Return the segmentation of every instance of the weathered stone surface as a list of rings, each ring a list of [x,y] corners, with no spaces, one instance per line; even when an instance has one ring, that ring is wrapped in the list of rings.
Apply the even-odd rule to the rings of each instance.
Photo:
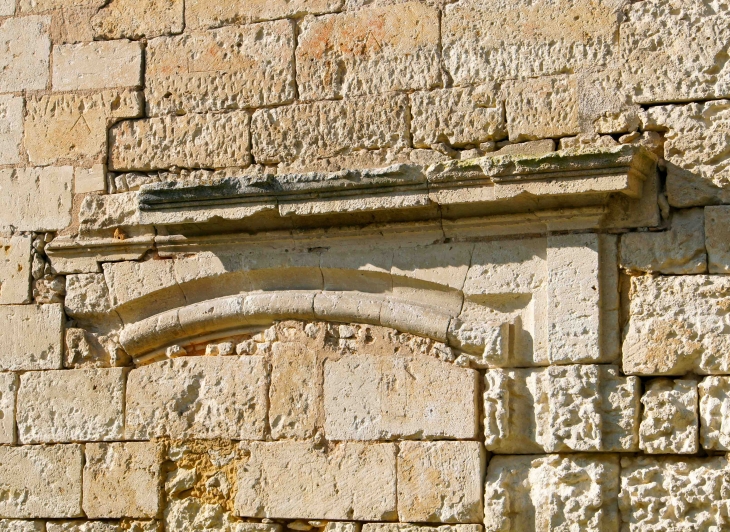
[[[328,158],[339,154],[384,148],[404,148],[407,144],[408,101],[406,96],[383,97],[313,103],[256,111],[252,120],[253,153],[258,163],[274,164],[282,162],[292,162],[298,159],[309,160]]]
[[[143,109],[142,93],[128,90],[117,91],[111,90],[90,95],[70,94],[52,94],[27,98],[27,114],[25,122],[25,145],[31,163],[38,165],[55,164],[59,161],[87,162],[87,165],[106,162],[107,154],[107,128],[116,121],[123,118],[135,118],[141,116]]]
[[[50,24],[50,33],[51,41],[55,44],[86,42],[92,41],[94,37],[90,21],[91,17],[105,4],[105,0],[19,0],[17,8],[18,14],[43,14],[48,17]]]
[[[482,485],[485,469],[485,453],[481,442],[404,442],[400,443],[397,464],[398,492],[398,521],[409,522],[444,522],[448,523],[481,522],[483,518]]]
[[[674,530],[721,530],[727,526],[727,513],[729,482],[727,457],[693,458],[667,457],[639,457],[621,458],[621,490],[619,502],[624,531],[633,532],[656,532]]]
[[[11,16],[15,14],[16,4],[16,0],[0,0],[0,16]]]
[[[0,492],[7,494],[0,501],[0,516],[7,518],[65,518],[81,516],[83,451],[81,445],[56,445],[52,446],[34,446],[16,447],[0,446],[0,467],[4,473],[0,477]]]
[[[690,380],[674,380],[661,378],[651,380],[646,384],[646,388],[641,400],[643,406],[642,419],[639,432],[641,449],[648,454],[695,454],[698,450],[698,399],[697,382]]]
[[[712,206],[704,208],[704,230],[708,259],[709,272],[723,274],[730,273],[730,207],[722,206]]]
[[[49,36],[50,17],[42,16],[32,16],[28,17],[7,19],[0,24],[0,88],[0,92],[17,92],[25,90],[41,90],[47,88],[49,78],[51,42]]]
[[[139,39],[144,37],[149,39],[162,35],[176,34],[183,32],[184,18],[184,0],[111,0],[90,19],[95,38],[108,39]]]
[[[423,526],[407,523],[365,523],[362,527],[362,532],[429,532],[435,529],[431,526]],[[436,528],[440,532],[482,532],[482,525],[477,525],[463,524],[461,525],[443,525]],[[356,532],[358,531],[345,530],[343,531],[332,531],[335,532]],[[331,526],[337,523],[330,523]]]
[[[31,251],[32,238],[28,236],[15,236],[13,237],[0,237],[0,250],[4,253],[0,254],[0,305],[30,303]]]
[[[123,530],[118,522],[114,522],[73,520],[75,521],[53,522],[48,522],[46,532],[122,532]]]
[[[485,532],[540,532],[548,530],[576,530],[592,532],[618,532],[619,521],[617,501],[619,486],[619,460],[617,455],[563,455],[529,456],[495,456],[490,461],[487,474],[485,496]]]
[[[642,375],[682,375],[693,370],[701,374],[730,372],[730,358],[727,354],[730,338],[727,333],[725,322],[730,304],[730,279],[724,276],[697,275],[693,276],[652,277],[631,277],[629,319],[623,344],[623,368],[626,373]]]
[[[57,91],[66,91],[100,89],[121,87],[137,87],[142,85],[142,47],[140,43],[118,40],[119,41],[100,42],[55,46],[53,50],[53,61],[52,88]]]
[[[6,532],[47,532],[43,522],[39,521],[12,520],[0,519],[0,529]]]
[[[131,439],[147,439],[155,437],[172,436],[176,438],[222,438],[248,440],[264,439],[266,427],[266,373],[263,358],[255,357],[201,357],[181,358],[152,364],[135,369],[129,373],[127,385],[126,420],[126,438]]]
[[[188,34],[178,37],[164,37],[150,41],[146,57],[146,78],[148,111],[151,116],[189,112],[196,113],[267,106],[292,102],[296,95],[296,87],[294,77],[294,26],[289,20],[225,28]]]
[[[727,414],[730,409],[730,377],[707,377],[698,384],[699,397],[700,425],[700,439],[702,447],[707,450],[715,450],[719,451],[730,450],[730,419]]]
[[[418,356],[412,357],[351,354],[336,361],[326,361],[324,373],[325,433],[330,440],[386,440],[404,438],[435,439],[440,438],[471,439],[477,436],[476,394],[478,373],[474,370],[457,367],[430,357]],[[447,395],[450,401],[442,400]]]
[[[248,461],[241,465],[238,471],[238,490],[235,503],[235,513],[245,517],[258,517],[378,521],[396,519],[396,448],[395,444],[349,443],[332,444],[327,450],[313,448],[311,442],[288,442],[258,443],[241,443],[245,452],[249,453]]]
[[[10,95],[2,95],[0,98],[0,164],[16,164],[20,162],[21,156],[21,146],[23,134],[23,126],[24,98]]]
[[[0,323],[5,324],[0,333],[0,370],[26,370],[57,369],[61,367],[61,360],[64,320],[61,306],[56,304],[50,305],[20,305],[0,306]]]
[[[16,395],[18,387],[18,376],[14,373],[0,373],[0,444],[16,444],[15,416],[16,404]]]
[[[258,21],[276,19],[311,14],[315,15],[338,11],[342,6],[344,0],[250,0],[246,2],[220,2],[216,0],[186,0],[186,25],[193,28],[217,27],[227,25],[238,25]]]
[[[12,226],[21,231],[56,231],[67,227],[71,221],[72,192],[73,182],[73,168],[69,166],[63,167],[0,169],[0,188],[4,192],[0,197],[0,226]]]
[[[30,372],[21,375],[17,401],[17,420],[19,440],[24,443],[44,443],[118,440],[122,438],[124,426],[124,402],[125,370],[121,368],[108,369],[95,369]]]
[[[66,276],[66,295],[64,303],[66,313],[71,317],[77,319],[90,319],[104,317],[110,312],[112,307],[106,282],[103,274],[74,274]]]
[[[596,451],[636,451],[638,443],[640,382],[637,377],[620,377],[616,366],[580,366],[554,366],[543,369],[488,370],[485,377],[484,410],[485,443],[488,450],[505,454],[577,451],[585,452]]]
[[[106,165],[102,164],[96,164],[89,168],[74,168],[74,192],[77,194],[92,192],[106,192]]]
[[[409,2],[393,6],[369,7],[354,11],[320,17],[307,17],[301,23],[296,53],[299,94],[304,99],[315,100],[387,92],[399,90],[429,89],[441,86],[439,43],[439,18],[438,11],[419,2]]]
[[[707,253],[705,247],[705,230],[704,226],[705,216],[703,209],[690,209],[673,212],[670,229],[662,232],[637,232],[623,235],[621,242],[621,267],[636,272],[648,272],[668,274],[688,274],[705,273],[707,269]]]
[[[163,457],[163,449],[160,444],[148,442],[128,442],[126,443],[109,443],[87,444],[85,448],[85,462],[83,478],[83,508],[88,518],[109,518],[132,517],[136,518],[155,517],[160,510],[161,498],[159,490]]]
[[[246,166],[250,163],[249,132],[250,115],[245,112],[233,112],[222,114],[200,115],[190,115],[177,117],[167,117],[123,122],[113,127],[109,133],[110,144],[109,163],[110,169],[117,171],[146,171],[169,168],[175,166],[186,168],[210,168]]]

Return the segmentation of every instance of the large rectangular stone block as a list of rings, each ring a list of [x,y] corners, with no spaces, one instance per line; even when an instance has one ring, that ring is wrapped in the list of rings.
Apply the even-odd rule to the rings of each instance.
[[[62,167],[28,168],[7,169],[0,170],[0,188],[4,192],[0,197],[0,226],[12,226],[21,231],[56,231],[66,228],[71,222],[71,213],[73,190],[73,168],[69,166]]]
[[[207,31],[191,33],[178,37],[163,37],[149,41],[146,58],[146,80],[148,112],[150,116],[188,112],[196,113],[267,106],[288,103],[297,96],[294,75],[294,27],[291,21],[276,21],[267,23],[230,27]]]
[[[46,16],[31,16],[27,17],[7,19],[0,24],[0,92],[19,92],[25,90],[42,90],[47,88],[50,70],[50,52],[51,44],[49,33],[51,18]]]
[[[476,394],[478,373],[472,369],[458,367],[427,356],[389,356],[350,354],[336,361],[325,361],[324,377],[325,432],[329,440],[385,440],[405,438],[436,439],[440,438],[471,439],[477,436]]]
[[[0,446],[0,492],[6,495],[0,499],[0,518],[63,518],[78,517],[83,515],[81,507],[83,454],[82,445],[55,445],[53,446],[32,446],[14,447]]]
[[[176,166],[184,168],[215,168],[248,166],[250,162],[249,131],[250,115],[246,112],[239,111],[221,114],[175,116],[123,122],[113,127],[109,133],[110,145],[109,166],[112,171],[148,171]]]
[[[187,0],[185,7],[185,21],[187,26],[193,29],[245,24],[257,21],[294,17],[309,14],[317,15],[337,11],[343,6],[343,0],[249,0],[245,2],[221,2],[217,0]]]
[[[184,25],[184,0],[112,0],[96,12],[91,19],[91,24],[95,39],[138,39],[145,38],[150,39],[162,35],[182,33]]]
[[[0,98],[0,164],[18,164],[21,159],[21,146],[23,135],[24,105],[24,101],[23,97],[10,95],[2,95]]]
[[[406,2],[391,6],[366,7],[353,11],[319,17],[307,17],[300,24],[297,51],[297,78],[300,96],[304,99],[313,100],[330,99],[345,96],[382,93],[399,90],[429,89],[441,86],[439,18],[438,11],[419,2]]]
[[[16,395],[18,387],[18,376],[14,373],[0,373],[0,444],[12,444],[16,443],[16,429],[15,422],[16,400]]]
[[[512,454],[577,451],[583,452],[600,451],[608,452],[637,451],[638,443],[640,381],[635,377],[621,377],[616,366],[573,365],[569,366],[554,366],[542,369],[487,370],[485,378],[484,404],[486,448],[494,452]]]
[[[61,305],[53,304],[49,305],[18,305],[0,306],[0,323],[4,324],[0,334],[0,370],[22,371],[48,369],[60,369],[62,362],[62,354],[64,319]]]
[[[0,256],[0,304],[4,305],[11,304],[22,304],[30,302],[31,261],[32,263],[31,248],[32,238],[28,236],[14,236],[12,237],[0,237],[0,249],[5,252]]]
[[[126,410],[126,438],[131,439],[146,439],[168,436],[176,438],[222,438],[248,440],[259,440],[264,438],[266,430],[267,399],[266,395],[268,378],[263,357],[185,357],[152,364],[132,370],[128,375]]]
[[[94,369],[29,372],[21,375],[17,401],[17,420],[19,440],[24,443],[45,443],[119,440],[123,437],[124,423],[124,403],[125,369],[120,368]]]
[[[709,206],[704,208],[704,228],[705,244],[707,252],[707,261],[710,274],[725,274],[730,273],[730,206]]]
[[[675,380],[661,378],[648,381],[641,401],[643,405],[642,419],[639,432],[640,447],[646,454],[694,454],[699,450],[698,439],[698,396],[697,383],[692,380]]]
[[[53,50],[53,61],[52,88],[57,91],[69,91],[99,89],[121,87],[137,87],[142,85],[142,57],[143,51],[141,43],[118,40],[114,41],[55,46]]]
[[[250,455],[248,460],[239,467],[237,479],[238,487],[235,504],[235,514],[245,517],[263,517],[289,519],[322,519],[376,521],[396,519],[396,444],[347,443],[333,444],[327,449],[313,448],[310,442],[241,443],[242,450]]]
[[[700,430],[700,441],[703,448],[712,451],[725,451],[730,450],[730,425],[727,413],[730,409],[730,377],[707,377],[698,384],[699,400]]]

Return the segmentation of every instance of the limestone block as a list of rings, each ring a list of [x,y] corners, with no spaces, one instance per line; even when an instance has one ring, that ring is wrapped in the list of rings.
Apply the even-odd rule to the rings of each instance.
[[[31,253],[32,238],[28,236],[14,236],[12,237],[0,237],[0,249],[4,252],[0,257],[0,304],[4,305],[11,304],[22,304],[30,302]]]
[[[288,103],[296,97],[294,74],[294,27],[290,21],[281,20],[267,23],[230,27],[172,37],[163,37],[150,41],[146,57],[147,110],[151,116],[189,112],[202,113],[206,112],[259,107]]]
[[[71,221],[72,191],[73,183],[73,167],[63,167],[29,168],[8,169],[0,170],[0,188],[4,192],[0,197],[0,226],[12,226],[21,231],[58,231],[68,226]]]
[[[700,439],[702,447],[707,450],[714,450],[723,451],[730,450],[730,417],[728,413],[730,409],[730,377],[707,377],[698,384],[700,420]]]
[[[62,362],[62,354],[64,319],[61,305],[55,304],[48,305],[18,305],[0,306],[0,323],[4,324],[0,334],[0,370],[18,370],[22,371],[48,369],[60,369]]]
[[[619,489],[619,460],[617,455],[598,455],[496,456],[491,459],[487,471],[485,495],[485,532],[541,532],[551,530],[577,530],[589,532],[618,532],[620,519],[618,512],[617,498]]]
[[[710,99],[730,96],[730,72],[724,59],[725,44],[730,38],[730,9],[724,4],[714,7],[704,3],[687,3],[680,0],[655,0],[650,2],[631,3],[621,27],[621,60],[630,75],[635,86],[634,100],[638,103],[647,104],[698,99]]]
[[[125,369],[121,368],[29,372],[21,375],[17,401],[17,420],[19,440],[24,443],[48,443],[82,441],[106,441],[122,439],[124,426],[124,403]]]
[[[50,522],[47,525],[47,532],[123,532],[123,530],[119,523],[114,522],[75,520],[74,521]]]
[[[258,163],[273,164],[284,162],[292,162],[298,159],[309,160],[328,158],[347,151],[353,152],[383,148],[403,148],[407,142],[407,127],[408,105],[407,98],[402,96],[321,102],[261,110],[254,113],[251,125],[254,155]]]
[[[0,500],[0,516],[4,518],[69,518],[83,515],[81,507],[83,454],[81,445],[66,445],[9,447],[0,445],[0,467],[4,473],[0,477],[0,492],[7,495]]]
[[[75,168],[74,173],[74,192],[77,194],[92,192],[106,192],[106,166],[103,164],[97,164],[90,168]]]
[[[251,0],[244,2],[221,2],[217,0],[187,0],[185,8],[186,26],[196,29],[229,25],[239,25],[257,21],[296,17],[307,14],[317,15],[337,11],[342,7],[343,0]]]
[[[603,66],[612,58],[616,45],[622,2],[614,0],[572,0],[558,4],[550,0],[520,0],[516,1],[496,0],[462,0],[444,7],[443,19],[443,52],[445,65],[456,86],[481,82],[487,76],[491,79],[525,78],[562,73],[568,71],[577,72]]]
[[[730,207],[722,206],[712,206],[704,208],[704,232],[710,273],[719,273],[723,274],[730,273]]]
[[[98,39],[135,39],[146,38],[151,39],[158,36],[181,33],[183,29],[184,17],[184,0],[111,0],[91,18],[94,37]]]
[[[504,103],[492,94],[489,86],[473,88],[454,88],[415,93],[411,95],[411,102],[413,145],[418,148],[430,148],[433,144],[444,142],[451,146],[460,147],[468,145],[478,145],[485,142],[499,140],[506,138]]]
[[[79,211],[80,233],[84,235],[92,235],[107,230],[124,227],[140,226],[140,211],[138,203],[138,192],[127,193],[107,194],[102,195],[94,194],[87,195],[82,202]],[[140,258],[131,254],[125,258],[128,260]],[[111,230],[107,234],[114,234]]]
[[[143,51],[141,43],[121,40],[54,46],[53,53],[52,88],[57,91],[66,91],[100,89],[120,87],[137,87],[142,85],[142,55]]]
[[[110,143],[109,166],[113,171],[148,171],[176,166],[187,168],[233,167],[246,166],[250,163],[249,132],[250,115],[245,112],[232,112],[223,114],[199,115],[194,114],[176,117],[165,117],[123,122],[113,127],[109,133]]]
[[[727,458],[723,456],[704,458],[661,457],[638,456],[621,458],[621,490],[619,502],[624,531],[631,532],[656,532],[674,530],[722,530],[727,527],[728,494],[730,487]]]
[[[362,532],[430,532],[435,529],[431,526],[421,526],[408,523],[365,523],[362,527]],[[461,524],[459,525],[442,525],[436,528],[439,532],[482,532],[482,525]],[[349,532],[351,531],[342,531]]]
[[[0,0],[0,16],[11,16],[15,14],[16,4],[16,0]]]
[[[319,519],[376,521],[396,519],[396,444],[383,444],[350,442],[330,445],[328,449],[317,449],[309,442],[293,442],[241,443],[242,450],[249,455],[248,461],[239,467],[237,479],[238,487],[235,503],[235,514],[245,517],[263,517],[289,519]]]
[[[693,371],[701,374],[730,373],[730,358],[727,354],[730,341],[725,324],[730,306],[730,279],[724,276],[697,275],[693,276],[650,277],[631,277],[629,317],[623,344],[623,369],[627,374],[648,375],[681,375]]]
[[[398,521],[409,522],[481,522],[483,518],[482,481],[485,471],[485,453],[481,442],[469,441],[445,442],[400,442],[397,464],[398,492]]]
[[[419,2],[407,2],[395,6],[367,7],[354,11],[319,17],[307,17],[301,22],[296,53],[297,63],[297,79],[300,97],[304,99],[317,100],[403,90],[429,89],[441,86],[439,32],[439,16],[438,11]]]
[[[75,319],[84,319],[105,318],[111,311],[112,307],[106,282],[103,274],[72,274],[66,276],[66,296],[64,302],[66,314]]]
[[[44,16],[31,16],[27,17],[7,19],[0,24],[0,84],[0,92],[17,92],[25,90],[42,90],[47,88],[49,78],[51,42],[49,36],[50,17]]]
[[[636,272],[649,272],[669,274],[686,274],[703,273],[707,271],[707,253],[705,247],[704,209],[689,209],[673,212],[670,230],[662,232],[645,232],[629,233],[622,236],[621,243],[621,267]]]
[[[21,146],[23,134],[23,124],[24,98],[10,95],[2,95],[0,98],[0,164],[18,164],[20,160]]]
[[[643,409],[639,433],[641,449],[648,454],[695,454],[698,450],[698,397],[697,382],[690,380],[675,380],[660,378],[647,381],[645,392],[641,398]]]
[[[621,377],[616,366],[592,365],[573,365],[569,366],[553,366],[541,369],[488,370],[485,375],[484,410],[485,443],[488,450],[500,453],[514,454],[575,451],[586,452],[596,451],[617,452],[636,451],[638,443],[640,381],[635,377]]]
[[[163,459],[163,449],[161,444],[148,442],[127,442],[125,443],[107,443],[87,444],[85,448],[86,459],[83,476],[83,508],[88,518],[109,518],[132,517],[136,518],[155,517],[160,509],[160,496],[161,470]]]
[[[27,114],[25,122],[25,145],[31,163],[38,165],[56,164],[60,160],[72,160],[76,162],[84,162],[90,165],[106,162],[107,150],[107,127],[120,118],[135,118],[141,116],[143,109],[142,93],[128,90],[109,90],[90,95],[70,94],[52,94],[27,98]]]
[[[326,360],[324,368],[324,390],[325,432],[329,440],[384,440],[404,438],[433,439],[444,438],[471,439],[477,436],[476,392],[478,372],[467,368],[460,368],[434,358],[421,356],[384,356],[361,354],[352,354],[337,360]],[[449,401],[442,400],[448,395]]]
[[[14,373],[0,373],[0,444],[16,444],[15,418],[16,404],[16,395],[18,387],[18,376]]]
[[[132,370],[128,376],[126,410],[126,438],[131,439],[144,439],[167,436],[178,438],[223,438],[247,440],[263,439],[266,428],[266,412],[267,408],[266,389],[267,376],[263,358],[255,356],[243,357],[185,357],[152,364]]]
[[[43,522],[39,521],[12,520],[0,519],[0,530],[7,532],[47,532]]]

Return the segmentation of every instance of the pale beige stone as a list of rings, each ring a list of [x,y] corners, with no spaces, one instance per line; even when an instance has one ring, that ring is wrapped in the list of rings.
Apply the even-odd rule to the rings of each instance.
[[[81,516],[83,452],[81,445],[56,445],[52,446],[28,446],[18,447],[0,446],[0,466],[3,472],[0,476],[0,492],[7,495],[0,500],[0,516],[4,518],[68,518]]]
[[[193,28],[217,27],[227,25],[238,25],[258,21],[292,17],[308,14],[317,15],[337,11],[342,7],[343,0],[249,0],[245,2],[221,2],[217,0],[187,0],[185,8],[186,25]]]
[[[123,530],[119,523],[115,522],[73,520],[75,521],[52,522],[48,522],[46,532],[123,532]]]
[[[648,375],[682,375],[693,370],[699,374],[730,373],[730,358],[727,354],[730,340],[726,330],[726,316],[730,307],[730,278],[723,276],[696,275],[692,276],[650,277],[631,277],[629,318],[623,343],[623,369],[627,374]]]
[[[49,78],[51,42],[49,36],[50,17],[44,16],[30,16],[26,17],[8,19],[0,23],[0,92],[17,92],[25,90],[42,90],[47,88]]]
[[[113,127],[109,133],[110,145],[109,166],[112,171],[147,171],[175,166],[186,168],[213,168],[246,166],[250,163],[249,130],[250,118],[248,112],[232,112],[223,114],[199,115],[192,114],[187,116],[155,118],[123,122]]]
[[[484,427],[487,450],[505,454],[577,451],[627,452],[637,450],[640,407],[639,401],[640,383],[637,377],[621,377],[616,366],[574,365],[561,367],[555,366],[543,369],[488,370],[485,376],[484,399]]]
[[[125,368],[29,372],[21,375],[17,401],[17,420],[19,440],[24,443],[44,443],[117,440],[122,438],[124,427],[124,404]]]
[[[429,89],[442,86],[439,51],[439,11],[418,2],[408,2],[396,6],[368,7],[355,11],[319,17],[307,17],[301,22],[296,52],[297,64],[297,79],[300,97],[310,100],[330,99],[339,97],[381,93],[400,90]]]
[[[179,500],[172,499],[165,510],[165,532],[188,532],[192,530],[211,532],[281,532],[285,529],[281,525],[273,523],[257,523],[247,522],[235,517],[232,512],[228,511],[220,504],[202,502],[198,499],[189,497]]]
[[[74,193],[79,194],[93,192],[106,192],[106,165],[102,164],[97,164],[89,168],[75,168],[74,173]]]
[[[385,97],[311,103],[257,111],[252,120],[253,153],[258,163],[274,164],[282,162],[292,162],[298,159],[309,160],[328,158],[346,152],[350,153],[381,148],[403,149],[407,144],[407,128],[408,102],[405,96]]]
[[[315,449],[310,442],[289,442],[257,443],[241,443],[242,450],[250,455],[248,460],[238,468],[238,489],[235,502],[235,514],[245,517],[264,517],[288,519],[320,519],[374,521],[396,519],[396,445],[386,443],[360,443],[354,442],[333,444],[327,449]]]
[[[128,90],[115,91],[111,90],[88,95],[74,94],[52,94],[27,98],[27,115],[25,121],[25,146],[31,163],[39,165],[55,164],[59,161],[85,162],[90,164],[107,162],[107,128],[116,121],[123,118],[135,118],[141,116],[143,109],[142,93]]]
[[[55,304],[48,305],[16,305],[0,306],[0,323],[4,324],[0,334],[0,370],[20,370],[59,369],[61,365],[64,319],[61,305]]]
[[[365,523],[362,527],[362,532],[430,532],[434,530],[434,526],[423,526],[407,523]],[[459,524],[461,525],[443,525],[439,526],[435,529],[439,532],[482,532],[482,525]],[[343,531],[350,532],[352,531]]]
[[[508,155],[516,155],[521,156],[525,155],[530,156],[530,155],[539,156],[556,151],[555,141],[552,139],[544,139],[542,140],[530,141],[504,145],[499,149],[493,153],[495,156]]]
[[[727,515],[725,511],[729,502],[730,479],[727,458],[723,456],[702,458],[636,456],[621,459],[621,489],[619,504],[624,532],[661,532],[673,530],[693,530],[720,531],[727,527]]]
[[[146,38],[150,39],[162,35],[175,34],[183,32],[184,18],[184,0],[111,0],[90,19],[95,38],[108,39],[135,39]]]
[[[15,416],[16,406],[16,395],[18,387],[18,376],[14,373],[0,373],[0,444],[16,444]]]
[[[92,41],[94,37],[90,22],[93,15],[104,5],[106,0],[19,0],[17,10],[18,14],[46,14],[50,20],[50,33],[51,41],[55,44],[86,42]]]
[[[709,206],[704,209],[704,233],[708,259],[709,273],[714,274],[718,273],[723,274],[730,273],[730,207],[722,206]]]
[[[83,508],[88,518],[116,518],[125,517],[142,518],[156,517],[161,507],[160,485],[163,449],[161,444],[148,442],[127,442],[125,443],[106,443],[86,444],[85,449],[85,462],[83,478]]]
[[[6,305],[11,304],[22,304],[30,302],[30,289],[31,267],[32,262],[31,249],[32,238],[28,236],[14,236],[12,237],[0,237],[0,304]]]
[[[487,472],[485,494],[485,532],[541,532],[551,530],[579,530],[583,532],[618,532],[620,520],[617,501],[620,469],[618,455],[555,455],[544,456],[495,456],[490,461]]]
[[[16,0],[0,0],[0,16],[11,16],[15,14],[16,6]]]
[[[131,439],[144,439],[167,436],[178,438],[221,438],[251,440],[263,439],[265,434],[267,377],[263,358],[250,357],[185,357],[156,363],[132,370],[128,375],[126,405],[126,438]]]
[[[52,60],[53,65],[52,78],[52,88],[57,91],[67,91],[132,87],[142,86],[142,48],[141,43],[118,40],[117,41],[99,42],[54,46]]]
[[[137,192],[129,193],[105,194],[104,195],[94,194],[87,195],[82,202],[79,210],[80,234],[85,235],[95,235],[101,232],[103,234],[107,229],[105,236],[113,235],[113,230],[119,227],[138,228],[142,234],[153,232],[140,227],[140,212]],[[126,260],[138,259],[139,257],[129,256]],[[99,271],[96,267],[94,271]]]
[[[442,438],[471,439],[476,437],[478,424],[476,410],[477,372],[467,368],[462,368],[428,357],[386,356],[353,354],[342,357],[339,361],[325,361],[324,377],[325,433],[330,440],[386,440],[404,438],[435,439]],[[448,395],[449,401],[443,400]]]
[[[623,235],[621,241],[621,266],[629,271],[671,274],[688,274],[705,273],[707,269],[707,253],[705,247],[705,215],[702,209],[690,209],[673,212],[669,230],[661,232],[637,232]]]
[[[643,406],[642,419],[639,431],[640,447],[646,454],[695,454],[698,450],[698,397],[697,382],[690,380],[675,380],[660,378],[648,381],[641,399]]]
[[[0,530],[7,532],[47,532],[44,523],[40,521],[11,520],[5,519],[0,519]]]
[[[730,417],[728,413],[730,409],[730,377],[707,377],[698,384],[700,420],[700,441],[703,448],[707,450],[730,451]]]
[[[0,164],[18,164],[21,159],[21,146],[23,134],[23,126],[24,98],[10,95],[2,95],[0,98]]]
[[[485,452],[480,441],[460,442],[403,442],[399,444],[397,468],[398,486],[398,519],[404,522],[441,522],[450,523],[479,522],[483,521],[482,481],[485,471]]]
[[[106,282],[103,274],[72,274],[66,276],[66,296],[64,300],[64,305],[67,315],[75,319],[84,319],[105,318],[111,311],[112,307]]]
[[[275,21],[266,23],[224,28],[187,34],[179,37],[163,37],[150,41],[146,54],[146,91],[148,111],[151,116],[189,112],[206,112],[259,107],[289,103],[297,96],[294,75],[294,25],[289,21]]]
[[[71,222],[73,175],[73,168],[68,166],[62,167],[24,168],[0,170],[0,189],[4,192],[0,197],[0,226],[12,226],[21,231],[58,231],[68,226]]]

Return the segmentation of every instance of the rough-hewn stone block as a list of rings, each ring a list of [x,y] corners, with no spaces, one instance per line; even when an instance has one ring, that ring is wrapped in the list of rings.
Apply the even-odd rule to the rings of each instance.
[[[365,523],[362,527],[362,532],[431,532],[434,526],[421,526],[409,523]],[[443,525],[438,527],[438,532],[482,532],[482,525],[462,524],[464,525]],[[357,530],[328,531],[326,532],[357,532]],[[331,526],[337,523],[330,523]]]
[[[52,84],[53,89],[57,91],[66,91],[129,87],[137,87],[142,85],[142,47],[139,42],[119,41],[100,42],[55,46],[53,50],[53,61]]]
[[[238,489],[235,504],[235,514],[246,517],[256,517],[348,520],[353,519],[367,521],[391,520],[396,518],[396,444],[354,443],[333,444],[327,450],[313,448],[310,442],[241,443],[244,452],[249,454],[248,460],[240,466],[237,477]]]
[[[674,380],[661,378],[650,380],[646,385],[646,389],[641,399],[643,406],[642,419],[639,432],[641,449],[648,454],[695,454],[698,450],[698,399],[697,382],[690,380]]]
[[[485,470],[485,455],[482,443],[473,441],[467,442],[400,442],[397,465],[398,493],[398,519],[404,522],[441,522],[450,523],[479,522],[483,521],[482,481]]]
[[[125,370],[121,368],[95,369],[30,372],[21,375],[17,401],[17,420],[19,440],[24,443],[45,443],[119,440],[123,437]]]
[[[402,438],[417,438],[432,439],[441,438],[470,439],[476,437],[478,424],[476,411],[477,371],[457,367],[430,357],[423,356],[407,357],[351,354],[336,361],[326,361],[324,381],[325,429],[328,438],[334,440],[386,440]],[[450,401],[442,400],[447,395]]]
[[[111,0],[91,18],[91,23],[95,37],[103,39],[139,39],[144,37],[149,39],[162,35],[182,33],[184,23],[184,0]]]
[[[0,444],[12,444],[16,443],[15,413],[16,409],[16,395],[18,387],[18,376],[14,373],[0,373]]]
[[[41,521],[12,520],[0,519],[0,530],[7,532],[47,532],[46,529],[45,524]]]
[[[705,243],[707,251],[709,271],[711,274],[718,273],[723,274],[730,273],[730,207],[726,206],[711,206],[704,209],[704,225]]]
[[[103,274],[73,274],[66,276],[66,295],[64,302],[66,313],[71,317],[77,319],[83,319],[104,318],[112,309],[106,282]]]
[[[7,494],[0,499],[0,517],[9,518],[65,518],[81,516],[83,451],[81,445],[56,445],[52,446],[34,446],[14,447],[0,446],[0,469],[4,472],[0,476],[0,493]]]
[[[187,34],[179,37],[162,37],[149,42],[146,58],[146,79],[148,112],[152,116],[185,112],[205,112],[259,107],[288,103],[296,97],[294,74],[294,25],[289,21],[277,21],[268,23],[231,27]]]
[[[698,384],[699,398],[700,424],[700,441],[703,448],[707,450],[720,451],[730,450],[730,426],[727,413],[730,409],[730,377],[707,377]]]
[[[0,237],[0,249],[4,252],[0,257],[0,304],[4,305],[11,304],[22,304],[30,302],[31,250],[32,237],[28,236],[15,236],[13,237]]]
[[[147,439],[166,436],[178,438],[222,438],[248,440],[259,440],[265,438],[267,402],[266,394],[267,378],[264,362],[261,357],[195,357],[176,359],[152,364],[132,370],[128,375],[126,410],[126,438],[131,439]]]
[[[74,520],[72,521],[48,522],[46,532],[124,532],[121,526],[118,522],[96,521]]]
[[[408,2],[393,6],[369,7],[339,14],[305,18],[301,23],[297,49],[297,78],[300,96],[304,99],[316,100],[401,90],[428,89],[441,86],[439,43],[439,18],[438,11],[419,2]]]
[[[617,502],[619,486],[619,460],[617,455],[601,455],[495,456],[490,461],[487,474],[485,496],[485,532],[542,532],[548,530],[575,530],[595,532],[617,532],[620,521]]]
[[[342,6],[344,0],[249,0],[245,2],[221,2],[217,0],[187,0],[185,8],[186,26],[194,28],[218,27],[225,25],[238,25],[258,21],[292,17],[307,14],[323,14],[339,10]]]
[[[0,188],[4,192],[0,197],[0,226],[12,226],[21,231],[58,231],[68,226],[71,221],[73,174],[73,167],[24,168],[0,170]]]
[[[0,164],[16,164],[20,162],[21,154],[21,146],[23,134],[23,130],[24,98],[10,95],[2,95],[0,98]]]
[[[22,305],[0,306],[0,323],[4,324],[0,334],[0,370],[21,370],[60,369],[62,362],[61,355],[62,351],[64,319],[61,306],[56,304],[50,305]]]
[[[250,115],[241,111],[222,114],[198,115],[194,114],[177,117],[165,117],[123,122],[113,127],[109,133],[110,143],[109,168],[118,171],[146,171],[169,168],[175,166],[186,168],[213,168],[246,166],[250,163],[249,132]]]
[[[0,92],[17,92],[25,90],[41,90],[47,88],[49,78],[51,42],[49,36],[50,17],[42,16],[31,16],[27,17],[7,19],[0,24],[0,81]]]
[[[118,518],[125,517],[142,518],[156,517],[160,509],[161,499],[160,493],[161,471],[163,459],[163,448],[159,443],[141,442],[129,442],[125,443],[109,443],[87,444],[85,448],[85,462],[83,478],[83,508],[88,518]]]

